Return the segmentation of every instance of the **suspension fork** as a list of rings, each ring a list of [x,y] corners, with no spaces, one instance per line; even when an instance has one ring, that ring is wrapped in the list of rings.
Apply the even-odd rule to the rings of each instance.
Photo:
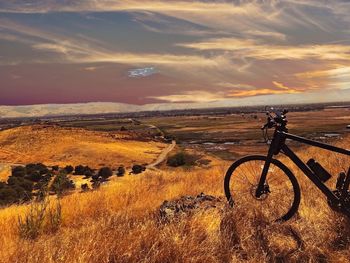
[[[279,153],[281,147],[280,146],[282,141],[284,141],[280,132],[275,132],[274,137],[269,148],[266,161],[263,168],[262,172],[257,189],[255,195],[258,199],[264,192],[265,188],[265,184],[269,168],[272,161],[273,156]]]

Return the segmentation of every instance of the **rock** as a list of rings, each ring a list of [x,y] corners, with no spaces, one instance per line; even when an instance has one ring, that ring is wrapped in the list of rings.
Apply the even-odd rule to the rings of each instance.
[[[182,196],[181,198],[171,201],[165,200],[159,209],[159,215],[160,221],[164,222],[168,222],[178,218],[184,215],[190,215],[199,210],[205,210],[219,206],[224,204],[221,199],[210,195],[206,195],[202,193],[196,196]]]

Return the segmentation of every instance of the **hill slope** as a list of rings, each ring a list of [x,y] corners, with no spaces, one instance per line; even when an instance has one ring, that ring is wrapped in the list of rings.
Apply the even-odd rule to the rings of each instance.
[[[223,198],[223,175],[229,164],[223,163],[208,170],[185,171],[180,169],[174,172],[156,172],[150,171],[138,176],[128,176],[115,180],[99,190],[82,194],[76,193],[65,197],[61,200],[62,212],[62,221],[59,229],[44,228],[40,237],[36,241],[23,240],[19,238],[16,224],[18,216],[28,212],[28,206],[13,206],[0,211],[0,229],[2,229],[0,255],[0,261],[5,262],[98,262],[350,262],[350,222],[329,208],[324,198],[288,161],[284,162],[292,168],[299,180],[302,190],[302,202],[298,213],[292,220],[285,223],[267,226],[262,218],[256,217],[251,218],[244,210],[237,210],[228,208],[225,201],[218,207],[211,208],[189,215],[184,215],[177,220],[165,224],[158,221],[158,209],[164,200],[169,200],[185,195],[195,195],[202,192]],[[338,155],[328,155],[324,152],[310,149],[305,149],[299,153],[303,159],[317,156],[319,161],[329,170],[334,172],[350,164],[349,158],[340,159]],[[338,143],[345,148],[350,145],[350,136]],[[329,184],[334,184],[334,177]]]
[[[0,132],[0,163],[24,163],[22,164],[42,162],[48,165],[88,165],[94,168],[105,165],[113,167],[122,164],[126,166],[130,166],[134,163],[149,163],[156,159],[161,151],[166,145],[161,143],[149,141],[141,141],[136,137],[128,133],[110,133],[89,131],[82,129],[64,128],[53,126],[38,126],[32,126],[20,127]]]

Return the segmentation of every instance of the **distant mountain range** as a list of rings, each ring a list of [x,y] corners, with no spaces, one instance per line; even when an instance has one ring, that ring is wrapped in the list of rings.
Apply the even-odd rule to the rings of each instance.
[[[190,108],[201,108],[209,105],[198,105],[190,103],[188,104],[176,104],[172,103],[156,104],[149,104],[141,106],[137,105],[128,104],[120,103],[98,102],[91,102],[89,103],[63,104],[40,104],[36,105],[14,106],[0,106],[0,118],[34,117],[54,116],[77,115],[101,114],[112,113],[123,113],[132,112],[166,110]]]
[[[121,113],[147,111],[160,111],[184,109],[217,108],[215,107],[237,107],[244,106],[265,105],[288,104],[298,104],[320,102],[318,103],[328,102],[326,94],[322,98],[318,97],[316,101],[312,93],[304,95],[303,101],[292,94],[283,97],[279,95],[261,96],[247,98],[222,100],[203,103],[164,103],[140,105],[127,104],[123,103],[103,102],[76,103],[74,104],[45,104],[18,106],[0,106],[0,118],[35,117],[53,116],[76,115],[102,114],[111,113]],[[350,89],[338,91],[337,92],[338,101],[350,101]]]

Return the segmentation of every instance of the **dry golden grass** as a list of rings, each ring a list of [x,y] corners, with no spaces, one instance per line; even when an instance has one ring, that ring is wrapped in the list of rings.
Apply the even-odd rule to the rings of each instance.
[[[283,224],[266,225],[260,217],[251,218],[242,211],[225,207],[209,209],[167,224],[160,224],[157,220],[157,209],[163,201],[186,195],[196,195],[201,192],[217,196],[223,196],[223,177],[229,163],[223,163],[208,170],[165,172],[149,172],[135,176],[126,176],[113,181],[97,191],[80,194],[76,193],[66,196],[61,200],[62,210],[62,224],[57,233],[44,233],[35,241],[23,240],[18,237],[17,218],[28,210],[28,206],[14,206],[0,210],[0,261],[5,262],[242,262],[350,262],[350,222],[329,209],[322,194],[294,169],[302,188],[302,203],[298,214],[291,220]],[[349,164],[349,158],[340,161],[338,157],[309,149],[305,149],[300,155],[305,159],[307,154],[320,156],[319,161],[331,171],[339,173],[339,164]],[[350,141],[349,137],[338,143],[347,148]]]
[[[128,134],[124,134],[97,132],[74,128],[64,128],[52,126],[37,126],[20,127],[0,132],[0,162],[17,163],[22,163],[24,164],[41,162],[50,165],[88,165],[94,168],[105,165],[115,167],[121,164],[129,166],[135,163],[149,163],[156,159],[161,151],[167,145],[157,142],[136,140],[136,138],[131,138]]]
[[[8,165],[0,165],[0,181],[6,181],[8,177],[11,172],[11,167]]]

